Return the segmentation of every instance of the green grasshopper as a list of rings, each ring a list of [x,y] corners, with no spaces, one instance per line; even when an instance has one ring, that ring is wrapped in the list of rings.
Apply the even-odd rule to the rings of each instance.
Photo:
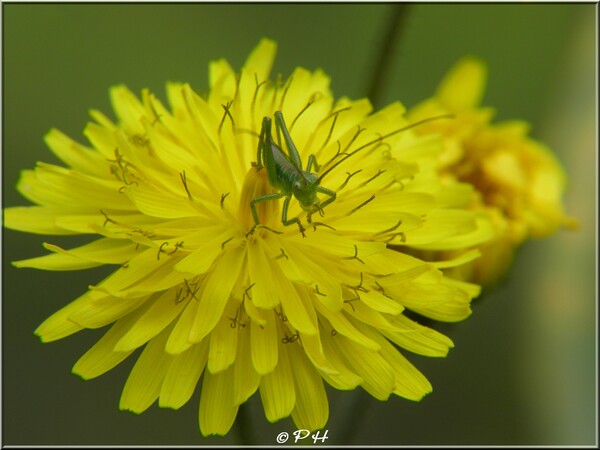
[[[343,157],[319,175],[310,171],[314,167],[318,172],[319,168],[315,155],[311,154],[308,159],[306,170],[302,170],[302,162],[300,156],[287,128],[281,110],[274,113],[276,129],[279,137],[282,132],[288,151],[287,155],[274,141],[272,135],[272,121],[270,117],[263,118],[257,153],[257,161],[254,165],[257,171],[266,168],[268,180],[272,187],[281,192],[259,196],[252,199],[250,205],[253,217],[255,221],[255,227],[261,224],[255,204],[262,202],[284,198],[281,221],[286,226],[296,223],[304,237],[304,227],[298,217],[288,219],[288,209],[292,196],[297,199],[301,207],[307,214],[307,222],[311,224],[311,215],[317,211],[323,216],[323,208],[336,200],[336,192],[321,186],[320,183],[325,175],[346,159],[359,151],[400,132],[429,121],[450,116],[446,115],[425,119],[394,131],[388,134],[363,145],[349,153],[342,153]],[[318,192],[329,197],[322,202],[317,197]]]
[[[302,209],[307,213],[309,224],[311,215],[317,211],[322,213],[322,209],[336,199],[336,192],[319,185],[321,179],[315,173],[311,173],[311,168],[319,169],[315,155],[309,155],[306,170],[302,170],[302,162],[299,154],[287,128],[281,111],[276,111],[275,116],[275,123],[278,135],[282,132],[289,154],[284,153],[282,149],[273,141],[271,130],[273,121],[268,117],[264,117],[258,147],[256,169],[260,170],[266,167],[268,180],[272,187],[280,190],[280,192],[256,197],[251,200],[250,205],[256,225],[260,223],[255,205],[261,202],[280,199],[285,196],[282,211],[282,223],[286,226],[297,223],[303,235],[305,230],[298,217],[288,219],[288,209],[292,196],[298,200]],[[321,203],[317,196],[318,192],[330,197]]]

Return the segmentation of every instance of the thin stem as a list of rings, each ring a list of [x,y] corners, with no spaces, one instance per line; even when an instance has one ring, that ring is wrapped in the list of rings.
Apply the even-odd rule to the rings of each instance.
[[[372,73],[368,91],[368,97],[375,108],[379,108],[381,100],[382,93],[388,77],[395,52],[395,47],[398,43],[401,30],[410,9],[411,3],[397,3],[390,5],[392,9],[387,26],[383,36],[383,41],[379,47],[380,52],[374,64],[375,69]]]
[[[356,389],[352,394],[354,395],[349,408],[350,413],[346,419],[341,433],[342,439],[341,445],[348,445],[355,444],[354,440],[361,428],[360,423],[366,415],[371,398],[366,392],[361,389]]]
[[[237,436],[240,445],[257,445],[257,440],[255,434],[252,427],[252,420],[251,407],[248,401],[240,405],[236,419],[237,428],[238,432]]]

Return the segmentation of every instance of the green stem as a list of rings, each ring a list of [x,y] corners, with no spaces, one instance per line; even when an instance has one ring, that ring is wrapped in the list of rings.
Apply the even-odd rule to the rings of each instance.
[[[392,9],[387,26],[383,36],[383,41],[379,47],[380,52],[374,64],[375,69],[372,73],[368,91],[368,97],[373,105],[376,109],[380,107],[382,93],[388,77],[395,52],[395,48],[399,41],[399,36],[411,6],[409,3],[397,3],[390,6]]]
[[[361,389],[356,389],[352,394],[354,397],[350,406],[347,410],[351,411],[340,434],[342,437],[341,445],[349,445],[356,444],[355,440],[357,433],[361,430],[360,423],[366,415],[371,398],[370,395]]]
[[[257,445],[257,440],[254,431],[252,427],[252,419],[251,408],[248,402],[246,402],[240,405],[236,419],[238,443],[245,446],[250,445]]]

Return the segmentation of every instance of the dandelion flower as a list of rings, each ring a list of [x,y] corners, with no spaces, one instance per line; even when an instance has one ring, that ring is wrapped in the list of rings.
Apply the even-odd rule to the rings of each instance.
[[[492,125],[493,110],[479,106],[484,91],[486,79],[486,67],[479,59],[467,56],[455,64],[442,81],[434,97],[424,101],[409,111],[410,120],[415,120],[437,114],[452,113],[457,119],[452,121],[432,121],[414,130],[418,134],[440,133],[444,140],[444,151],[440,159],[440,176],[473,184],[477,192],[471,208],[488,213],[496,231],[496,238],[479,246],[482,257],[453,270],[454,275],[485,285],[491,284],[505,273],[513,258],[514,251],[527,239],[549,236],[561,227],[573,228],[577,223],[565,214],[562,201],[566,178],[560,163],[546,146],[528,137],[529,127],[527,123],[514,120]]]
[[[91,146],[80,145],[55,129],[46,134],[47,145],[68,167],[39,163],[34,170],[24,170],[17,189],[36,206],[7,208],[7,227],[33,233],[63,235],[88,233],[97,239],[71,250],[44,243],[51,254],[15,262],[15,266],[52,270],[75,270],[110,264],[118,266],[112,274],[43,322],[35,332],[46,343],[83,330],[111,326],[104,336],[77,361],[72,371],[87,380],[103,374],[143,346],[121,394],[120,409],[141,413],[158,400],[158,406],[177,409],[190,399],[198,382],[202,384],[198,422],[203,435],[228,433],[240,405],[258,390],[267,420],[272,422],[290,416],[298,428],[314,430],[324,427],[329,417],[324,381],[343,391],[360,386],[380,401],[394,394],[416,402],[432,390],[430,383],[399,350],[434,357],[444,357],[453,344],[449,338],[407,317],[406,310],[440,321],[459,321],[470,315],[470,302],[479,292],[479,286],[444,276],[442,269],[465,263],[477,255],[468,249],[490,238],[490,227],[479,213],[464,209],[472,194],[471,186],[457,182],[441,184],[436,167],[442,147],[438,137],[419,137],[411,130],[397,132],[408,124],[399,103],[372,114],[368,100],[333,99],[325,73],[297,68],[288,80],[269,80],[276,44],[262,39],[237,75],[224,59],[210,64],[210,92],[200,97],[186,84],[173,83],[166,86],[170,110],[146,90],[139,99],[121,85],[110,90],[117,122],[94,110],[84,133]],[[286,227],[282,222],[283,198],[256,203],[257,224],[250,205],[255,198],[278,193],[257,161],[262,120],[281,110],[302,161],[315,154],[322,186],[336,193],[336,199],[310,216],[292,197],[286,217],[300,219]],[[456,250],[456,258],[429,263],[390,248],[394,245]],[[284,150],[286,144],[274,132],[274,138]]]

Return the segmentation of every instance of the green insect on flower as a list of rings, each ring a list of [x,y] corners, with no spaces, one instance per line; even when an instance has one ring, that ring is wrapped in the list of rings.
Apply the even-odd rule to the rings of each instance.
[[[288,149],[288,156],[283,152],[279,145],[273,141],[271,130],[271,120],[268,116],[263,119],[261,133],[258,147],[256,164],[257,170],[266,169],[269,182],[274,188],[280,189],[280,193],[267,194],[253,198],[250,204],[256,225],[260,223],[255,203],[272,200],[277,200],[285,196],[282,212],[282,223],[287,226],[293,223],[297,223],[303,236],[305,230],[298,217],[288,219],[288,210],[292,194],[299,202],[301,207],[307,214],[309,224],[311,220],[311,215],[318,210],[323,215],[323,208],[336,199],[336,192],[319,185],[322,178],[311,172],[311,168],[319,169],[315,155],[311,154],[308,159],[306,170],[302,170],[302,162],[299,154],[287,128],[281,111],[277,111],[274,116],[278,135],[282,132]],[[330,196],[322,204],[317,196],[317,192]]]
[[[312,214],[318,212],[323,217],[325,207],[337,199],[336,192],[319,184],[326,175],[346,159],[356,153],[381,142],[385,139],[396,134],[427,122],[443,118],[450,118],[452,115],[442,115],[425,119],[401,128],[361,146],[350,153],[338,151],[327,163],[328,168],[320,175],[310,172],[313,167],[319,172],[320,167],[314,154],[309,154],[306,170],[303,171],[301,158],[283,118],[281,111],[276,111],[274,115],[277,134],[279,143],[274,142],[272,134],[272,121],[270,117],[264,117],[262,124],[257,153],[257,161],[254,165],[258,171],[266,169],[268,180],[271,186],[281,192],[261,195],[253,198],[250,203],[252,213],[256,226],[260,225],[260,220],[256,207],[257,203],[285,198],[283,205],[281,221],[283,225],[288,226],[296,222],[303,236],[305,229],[298,216],[288,220],[288,208],[292,196],[297,199],[302,209],[307,215],[307,223],[312,223]],[[288,150],[288,155],[283,151],[280,137],[282,133]],[[317,195],[319,192],[330,197],[322,202]],[[250,232],[254,231],[255,226]]]
[[[277,44],[264,38],[237,74],[224,59],[210,63],[210,93],[202,98],[187,84],[167,84],[168,107],[147,90],[139,98],[122,85],[110,89],[116,122],[95,110],[85,132],[89,145],[79,144],[57,130],[49,131],[45,141],[65,166],[40,163],[33,170],[24,170],[17,189],[34,204],[4,209],[6,228],[41,234],[96,236],[92,242],[69,250],[47,243],[50,254],[16,261],[15,266],[48,270],[77,270],[112,264],[114,272],[45,320],[35,331],[43,342],[51,342],[87,329],[107,328],[101,339],[79,358],[72,371],[87,380],[103,375],[142,348],[122,391],[119,408],[140,414],[156,402],[160,408],[180,409],[199,390],[199,427],[202,435],[227,435],[243,402],[259,394],[266,420],[273,422],[290,416],[298,429],[317,430],[326,426],[330,414],[325,383],[341,391],[361,387],[380,401],[396,395],[416,402],[433,390],[431,384],[405,354],[444,357],[454,345],[448,337],[412,319],[413,313],[438,321],[455,322],[469,317],[471,300],[479,294],[479,286],[447,276],[443,270],[466,263],[478,255],[469,249],[491,238],[491,225],[476,212],[466,209],[473,188],[457,181],[444,182],[437,172],[437,158],[444,148],[436,135],[420,136],[407,130],[423,122],[408,122],[400,102],[375,112],[368,100],[334,99],[325,73],[299,68],[283,83],[270,77]],[[456,250],[456,258],[427,262],[414,257],[405,249]],[[310,219],[318,211],[322,224]]]

